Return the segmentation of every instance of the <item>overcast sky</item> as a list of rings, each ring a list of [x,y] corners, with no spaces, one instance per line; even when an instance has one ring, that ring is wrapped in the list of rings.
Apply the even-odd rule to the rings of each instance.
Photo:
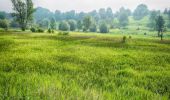
[[[52,11],[54,12],[56,9],[59,10],[63,11],[76,10],[78,12],[83,11],[87,12],[95,9],[98,10],[100,8],[104,8],[111,7],[115,13],[120,7],[124,6],[126,8],[131,8],[129,9],[133,10],[135,9],[137,5],[142,3],[148,5],[149,10],[156,9],[162,10],[166,8],[170,8],[170,0],[33,0],[35,7],[39,7],[38,6],[42,7],[47,8]],[[4,11],[11,12],[12,10],[12,5],[10,0],[0,0],[0,11]]]

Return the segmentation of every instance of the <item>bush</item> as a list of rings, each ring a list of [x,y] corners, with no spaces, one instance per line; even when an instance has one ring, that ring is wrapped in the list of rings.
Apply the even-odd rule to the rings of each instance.
[[[36,29],[32,27],[30,30],[32,31],[30,32],[36,32]]]
[[[133,37],[129,36],[129,40],[130,39]]]
[[[109,30],[108,26],[104,23],[103,22],[100,26],[100,33],[108,33],[109,31]]]
[[[7,20],[0,20],[0,28],[2,28],[6,30],[8,30],[8,25],[9,27]]]
[[[48,31],[48,33],[52,33],[51,28],[49,28]]]
[[[43,29],[39,28],[38,28],[37,32],[43,33],[45,31]]]
[[[62,21],[59,25],[59,30],[64,31],[69,31],[70,30],[70,26],[69,25],[66,21]]]
[[[123,36],[122,42],[125,43],[127,38],[126,36]]]

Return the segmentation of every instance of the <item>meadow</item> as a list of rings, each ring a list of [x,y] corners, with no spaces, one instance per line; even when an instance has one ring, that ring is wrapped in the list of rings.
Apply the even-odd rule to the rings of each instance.
[[[136,32],[124,30],[115,29],[109,34],[92,33],[70,32],[69,35],[60,35],[56,33],[52,34],[46,33],[14,32],[0,32],[0,99],[15,100],[21,99],[32,100],[34,99],[39,100],[80,100],[155,100],[166,100],[170,99],[170,42],[169,33],[165,34],[165,37],[163,41],[156,37],[156,34],[153,32],[143,35],[143,31],[137,32],[140,34],[136,34]],[[126,36],[126,43],[121,42],[124,35]],[[125,31],[128,34],[124,34]]]

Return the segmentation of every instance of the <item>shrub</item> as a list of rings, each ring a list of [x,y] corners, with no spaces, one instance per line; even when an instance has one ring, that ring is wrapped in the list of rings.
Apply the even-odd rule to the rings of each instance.
[[[59,25],[59,30],[64,31],[69,31],[70,30],[70,26],[69,25],[66,21],[62,21]]]
[[[49,28],[48,31],[48,33],[52,33],[51,28]]]
[[[9,27],[7,20],[0,20],[0,28],[2,28],[6,30],[8,30],[8,25]]]
[[[109,31],[109,30],[108,26],[104,23],[103,22],[100,26],[100,32],[103,33],[108,33]]]
[[[126,36],[123,36],[122,42],[125,43],[127,38]]]
[[[146,31],[144,34],[145,35],[147,35]]]
[[[32,31],[30,32],[36,32],[36,29],[32,27],[30,30]]]
[[[39,28],[38,28],[37,32],[43,33],[45,31],[43,29]]]
[[[130,39],[133,37],[129,36],[129,40]]]

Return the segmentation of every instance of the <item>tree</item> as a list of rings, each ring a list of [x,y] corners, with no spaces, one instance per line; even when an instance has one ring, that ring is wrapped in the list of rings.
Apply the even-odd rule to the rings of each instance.
[[[129,22],[128,18],[128,14],[126,10],[122,7],[123,8],[120,8],[118,15],[119,24],[122,28],[123,27],[127,26]]]
[[[4,20],[0,19],[0,28],[2,28],[6,30],[7,32],[8,29],[8,25],[9,27],[7,20]]]
[[[109,29],[106,23],[102,22],[104,23],[100,24],[99,30],[100,28],[100,33],[108,33],[109,31]]]
[[[158,37],[161,37],[161,40],[163,40],[163,31],[165,22],[162,16],[159,15],[157,19],[156,20],[156,24],[157,28],[156,26],[158,33]]]
[[[43,28],[48,29],[50,24],[49,20],[48,19],[44,19],[40,21],[38,21],[38,25]],[[53,18],[53,20],[54,20],[54,19]],[[53,24],[54,24],[54,23],[53,22]]]
[[[35,11],[33,7],[33,3],[32,0],[23,0],[25,1],[21,0],[10,0],[12,1],[14,13],[12,14],[13,16],[20,25],[21,28],[24,32],[26,28],[28,23],[29,22],[33,20],[33,12]]]
[[[97,26],[94,22],[93,25],[92,23],[89,30],[91,31],[89,32],[96,32],[97,30]]]
[[[83,27],[82,22],[83,21],[79,20],[78,19],[77,24],[78,31],[80,31],[82,28]]]
[[[100,8],[102,9],[99,9],[99,14],[101,19],[105,19],[106,17],[106,10],[104,8]]]
[[[167,27],[170,28],[170,11],[169,9],[167,13],[168,17],[168,23]]]
[[[133,16],[135,20],[139,20],[143,18],[144,17],[149,14],[149,11],[146,5],[145,4],[141,4],[139,5],[138,5],[136,9],[134,11]]]
[[[69,20],[68,23],[70,26],[70,31],[75,31],[77,26],[75,20]]]
[[[85,18],[84,16],[83,22],[83,26],[84,26],[83,30],[86,31],[88,31],[92,23],[92,19],[91,16],[86,16]]]
[[[5,19],[6,15],[5,12],[0,12],[0,19]]]
[[[156,21],[157,17],[159,14],[159,12],[154,10],[152,12],[151,10],[149,17],[149,21],[148,26],[154,30],[156,29]]]
[[[166,7],[163,13],[165,14],[168,14],[168,9]]]
[[[70,27],[68,23],[69,22],[63,21],[59,24],[59,30],[65,31],[69,31],[70,29]]]
[[[56,22],[54,18],[51,18],[50,25],[51,30],[54,31],[56,28]]]

